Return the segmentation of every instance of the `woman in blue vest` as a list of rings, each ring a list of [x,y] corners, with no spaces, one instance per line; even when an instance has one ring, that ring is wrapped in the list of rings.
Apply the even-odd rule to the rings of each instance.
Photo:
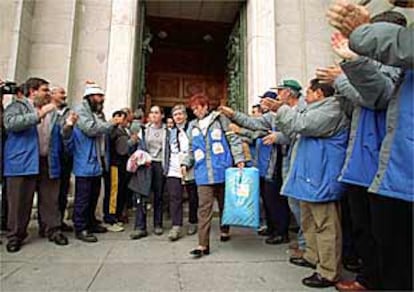
[[[199,243],[198,247],[189,253],[196,258],[209,254],[209,236],[213,214],[214,199],[217,197],[220,211],[220,219],[224,205],[224,192],[225,170],[235,164],[240,168],[244,168],[244,158],[241,139],[236,135],[232,133],[226,134],[230,121],[225,117],[216,111],[209,111],[209,100],[205,95],[197,94],[190,99],[189,105],[197,119],[192,123],[189,137],[190,141],[190,150],[188,155],[184,159],[182,163],[182,168],[183,176],[186,176],[187,169],[194,166],[194,173],[199,195],[198,226]],[[226,241],[230,239],[229,230],[229,226],[221,226],[221,241]]]

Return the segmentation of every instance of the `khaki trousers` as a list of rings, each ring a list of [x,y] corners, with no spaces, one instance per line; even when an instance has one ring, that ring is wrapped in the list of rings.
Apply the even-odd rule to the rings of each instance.
[[[224,207],[224,184],[217,184],[213,185],[208,185],[198,186],[199,203],[198,214],[198,229],[199,245],[205,247],[209,246],[209,236],[211,227],[211,223],[213,216],[213,209],[215,198],[216,196],[218,203],[220,216],[220,224]],[[220,225],[220,229],[222,233],[229,233],[229,226]]]
[[[311,263],[317,265],[317,272],[323,277],[331,281],[335,281],[339,280],[341,272],[342,237],[339,202],[313,203],[300,201],[301,213],[301,226],[306,242],[306,249],[304,254],[304,258]]]
[[[32,209],[34,193],[36,190],[38,194],[38,208],[42,223],[45,223],[45,232],[49,235],[57,229],[60,225],[60,214],[58,200],[60,183],[60,179],[50,179],[49,176],[47,158],[40,158],[40,175],[19,176],[13,177],[7,177],[8,216],[8,225],[9,231],[7,235],[9,240],[16,240],[20,241],[24,240],[27,235],[27,227],[29,223]]]

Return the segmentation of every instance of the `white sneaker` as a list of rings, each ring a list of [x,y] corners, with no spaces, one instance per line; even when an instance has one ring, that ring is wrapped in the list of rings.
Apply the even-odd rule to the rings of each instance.
[[[108,231],[113,232],[121,232],[125,230],[125,228],[121,226],[120,226],[117,224],[105,224],[105,228],[106,227]]]
[[[168,237],[170,241],[174,241],[178,240],[181,236],[181,227],[179,226],[173,226],[168,235]]]

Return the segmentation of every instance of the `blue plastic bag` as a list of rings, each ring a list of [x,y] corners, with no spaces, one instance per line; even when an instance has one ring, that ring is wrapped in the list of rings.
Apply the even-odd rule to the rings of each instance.
[[[226,170],[225,189],[225,199],[222,224],[226,225],[230,225],[243,227],[258,228],[260,224],[259,205],[259,172],[257,168],[251,167],[253,168],[244,168],[242,171],[237,168],[230,168]]]

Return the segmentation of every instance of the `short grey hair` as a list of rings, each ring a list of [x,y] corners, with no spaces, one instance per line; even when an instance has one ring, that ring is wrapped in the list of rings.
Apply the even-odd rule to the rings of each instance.
[[[301,92],[293,89],[291,88],[286,88],[289,90],[290,96],[294,97],[295,98],[299,98],[301,96]]]
[[[174,106],[171,111],[171,115],[175,114],[174,113],[174,112],[179,111],[181,111],[187,118],[187,112],[186,107],[182,104],[178,104]]]

